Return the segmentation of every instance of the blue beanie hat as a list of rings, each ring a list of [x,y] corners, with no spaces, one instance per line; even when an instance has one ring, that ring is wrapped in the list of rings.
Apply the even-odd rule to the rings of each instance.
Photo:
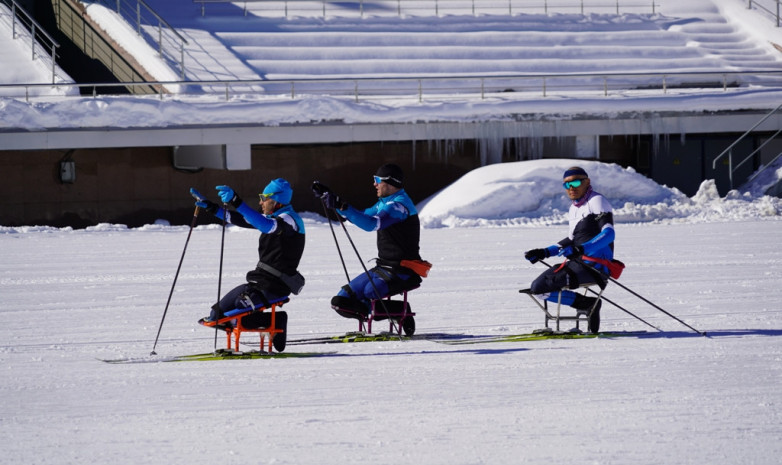
[[[278,178],[271,181],[264,189],[263,194],[272,194],[270,198],[281,204],[287,205],[290,204],[292,196],[292,189],[288,181],[282,178]]]
[[[569,168],[565,171],[563,175],[563,179],[567,178],[571,176],[583,176],[586,178],[590,177],[589,176],[583,168],[576,166]]]

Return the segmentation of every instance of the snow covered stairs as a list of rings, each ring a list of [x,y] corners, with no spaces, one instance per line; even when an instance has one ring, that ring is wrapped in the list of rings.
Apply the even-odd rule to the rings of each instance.
[[[550,75],[580,73],[635,74],[669,72],[716,72],[780,68],[779,60],[766,49],[760,48],[716,9],[690,17],[685,9],[680,16],[670,14],[628,13],[624,14],[524,13],[523,0],[514,14],[484,14],[426,15],[424,7],[432,2],[404,2],[402,16],[378,10],[363,11],[360,18],[355,8],[333,6],[326,18],[317,9],[309,16],[270,17],[266,3],[248,3],[246,12],[237,8],[235,21],[227,21],[225,15],[211,16],[208,12],[198,23],[263,80],[320,80],[350,78],[392,78],[473,76]],[[704,84],[704,76],[669,80],[669,85]],[[309,88],[328,93],[329,84],[320,83]],[[643,87],[653,83],[639,78],[630,86]],[[569,81],[560,79],[555,85],[567,89]],[[715,79],[706,85],[719,85],[719,77]],[[415,16],[405,15],[404,8],[409,8]]]

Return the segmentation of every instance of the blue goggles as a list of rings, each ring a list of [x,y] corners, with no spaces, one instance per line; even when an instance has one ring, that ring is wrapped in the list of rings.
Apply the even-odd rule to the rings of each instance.
[[[390,176],[382,177],[375,175],[373,178],[375,184],[380,184],[380,183],[385,181],[392,180],[398,183],[400,183],[400,181],[399,181],[394,178]]]
[[[581,186],[584,180],[580,179],[576,179],[578,180],[567,181],[569,182],[564,182],[563,185],[564,189],[577,188]]]

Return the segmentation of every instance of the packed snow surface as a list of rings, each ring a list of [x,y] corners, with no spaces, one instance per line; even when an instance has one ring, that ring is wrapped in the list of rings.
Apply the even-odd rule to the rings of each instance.
[[[308,463],[363,464],[742,463],[777,464],[782,450],[782,309],[781,199],[732,193],[719,199],[709,181],[691,198],[611,165],[585,164],[596,188],[610,197],[617,211],[616,257],[628,264],[620,283],[709,337],[705,338],[612,282],[604,295],[660,331],[607,303],[603,308],[603,331],[648,331],[640,337],[449,345],[428,340],[289,346],[285,352],[323,352],[324,357],[209,362],[108,364],[98,359],[138,358],[155,361],[174,355],[209,352],[225,344],[224,337],[195,323],[222,292],[240,283],[255,264],[258,231],[228,227],[220,275],[221,226],[196,226],[187,242],[189,227],[159,223],[135,229],[106,223],[82,230],[35,227],[0,227],[0,318],[0,382],[3,464],[187,464]],[[479,169],[419,206],[432,224],[422,231],[421,254],[434,264],[429,277],[410,296],[419,334],[500,335],[527,333],[543,326],[543,314],[528,297],[517,293],[545,268],[523,260],[524,250],[549,245],[566,236],[566,224],[553,220],[563,214],[560,161],[515,163]],[[300,270],[308,280],[303,292],[286,305],[291,340],[355,331],[355,321],[342,318],[330,309],[329,300],[346,280],[327,220],[306,212],[307,245]],[[375,236],[348,225],[348,231],[364,261],[375,256]],[[334,224],[351,276],[362,270],[340,227]],[[187,248],[167,312],[166,303],[185,244]],[[247,351],[258,343],[257,335],[244,335]],[[156,357],[149,355],[162,322]],[[373,203],[373,189],[368,184],[366,204]]]

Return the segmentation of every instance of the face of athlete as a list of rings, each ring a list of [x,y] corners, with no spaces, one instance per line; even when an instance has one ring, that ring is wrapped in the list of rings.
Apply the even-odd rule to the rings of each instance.
[[[386,197],[396,192],[399,189],[382,180],[380,183],[373,181],[377,193],[377,197],[380,198]]]
[[[581,182],[580,186],[577,187],[573,186],[566,187],[566,192],[570,200],[576,200],[581,198],[585,193],[587,189],[590,184],[590,179],[580,175],[574,175],[563,179],[563,183],[567,183],[573,181],[580,180]]]
[[[268,215],[272,214],[276,210],[277,206],[277,202],[270,198],[265,198],[261,197],[259,204],[261,207],[263,214]]]

